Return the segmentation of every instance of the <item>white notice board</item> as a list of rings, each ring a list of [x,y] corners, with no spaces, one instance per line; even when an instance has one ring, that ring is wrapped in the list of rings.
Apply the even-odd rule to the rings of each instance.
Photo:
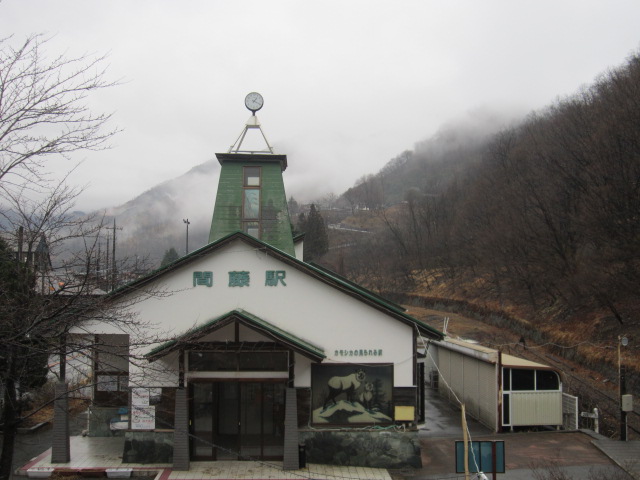
[[[131,418],[131,428],[135,430],[151,430],[155,429],[155,406],[138,406],[132,405]]]

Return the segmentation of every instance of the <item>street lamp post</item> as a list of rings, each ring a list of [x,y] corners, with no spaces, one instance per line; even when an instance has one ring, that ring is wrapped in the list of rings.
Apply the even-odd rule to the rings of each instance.
[[[186,225],[186,244],[185,255],[188,255],[189,251],[189,227],[190,223],[188,217],[187,219],[183,219],[183,223],[187,224]]]
[[[623,410],[622,399],[626,392],[626,368],[621,362],[621,346],[628,346],[628,340],[626,336],[618,336],[618,362],[619,384],[620,424],[620,437],[621,441],[627,441],[627,412]]]

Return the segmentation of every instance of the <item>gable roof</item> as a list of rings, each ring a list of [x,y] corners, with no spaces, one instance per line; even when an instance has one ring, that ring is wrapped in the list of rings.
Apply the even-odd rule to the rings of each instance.
[[[329,275],[338,278],[356,288],[366,292],[369,294],[383,298],[370,290],[354,282],[340,274],[312,261],[306,263],[318,269],[323,271]],[[391,300],[384,298],[384,301],[389,304],[394,306],[405,313],[407,309],[395,302]]]
[[[326,358],[323,349],[280,328],[255,315],[240,309],[236,309],[189,330],[175,339],[166,342],[153,349],[145,355],[151,361],[189,343],[195,341],[208,334],[233,322],[238,322],[273,339],[278,343],[284,344],[293,350],[315,361],[320,361]]]
[[[178,268],[193,262],[235,241],[242,241],[263,252],[316,279],[406,324],[415,328],[422,334],[434,339],[440,340],[444,338],[444,334],[427,324],[405,313],[404,309],[396,304],[328,270],[300,260],[291,255],[245,233],[239,231],[227,235],[184,256],[171,263],[152,272],[111,292],[106,296],[114,299],[127,294],[133,293],[139,289]]]

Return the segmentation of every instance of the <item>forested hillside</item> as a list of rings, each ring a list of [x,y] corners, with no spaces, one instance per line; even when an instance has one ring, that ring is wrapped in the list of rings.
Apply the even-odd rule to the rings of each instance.
[[[377,235],[355,234],[336,242],[357,248],[334,249],[326,260],[347,275],[367,283],[373,289],[395,292],[417,291],[423,295],[461,300],[510,312],[520,318],[544,324],[566,322],[583,324],[581,335],[616,344],[617,334],[633,335],[637,352],[640,312],[640,58],[636,53],[622,66],[604,73],[590,86],[492,135],[462,135],[454,141],[437,138],[393,160],[377,175],[366,177],[342,196],[355,213],[345,222],[374,231]]]

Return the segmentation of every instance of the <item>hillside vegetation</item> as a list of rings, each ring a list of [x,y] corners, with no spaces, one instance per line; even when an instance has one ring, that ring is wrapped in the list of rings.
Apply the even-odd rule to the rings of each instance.
[[[493,134],[446,131],[395,159],[377,174],[366,177],[342,196],[353,214],[342,223],[375,231],[376,235],[342,231],[332,243],[351,247],[331,250],[325,261],[343,273],[379,291],[402,293],[412,292],[444,302],[457,302],[502,313],[525,335],[537,335],[537,340],[575,347],[594,363],[604,361],[615,366],[617,337],[624,334],[630,338],[625,362],[635,368],[637,381],[640,326],[640,56],[636,53],[622,66],[602,74],[592,85]]]

